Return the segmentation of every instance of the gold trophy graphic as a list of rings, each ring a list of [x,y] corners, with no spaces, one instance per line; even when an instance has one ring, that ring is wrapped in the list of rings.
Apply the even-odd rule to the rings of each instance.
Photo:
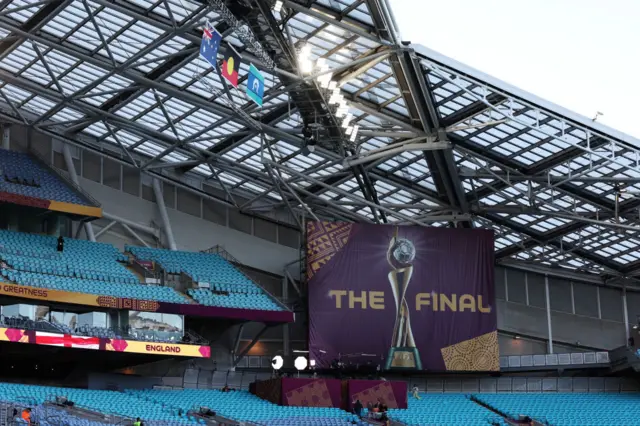
[[[415,247],[410,240],[398,237],[398,227],[395,227],[394,235],[390,241],[387,253],[387,260],[392,269],[387,276],[390,283],[396,306],[396,318],[391,345],[386,362],[386,369],[422,369],[422,365],[414,339],[411,327],[409,305],[406,299],[406,293],[414,268],[412,263],[415,258]]]

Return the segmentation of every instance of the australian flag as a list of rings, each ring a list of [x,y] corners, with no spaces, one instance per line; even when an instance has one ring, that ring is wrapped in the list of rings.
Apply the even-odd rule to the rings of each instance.
[[[221,34],[214,28],[211,24],[207,23],[203,31],[203,35],[200,50],[200,55],[211,64],[214,69],[218,68],[217,67],[217,54],[222,38]]]

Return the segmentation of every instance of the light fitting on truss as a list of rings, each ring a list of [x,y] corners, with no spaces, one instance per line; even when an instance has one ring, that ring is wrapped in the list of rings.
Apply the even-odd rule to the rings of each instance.
[[[311,47],[309,44],[305,44],[305,45],[301,47],[298,55],[298,59],[300,70],[303,74],[310,74],[314,68],[314,64],[311,59]]]
[[[328,89],[332,78],[332,73],[326,72],[330,70],[325,58],[320,57],[316,62],[316,66],[321,74],[315,79],[320,85],[324,89]]]
[[[413,151],[426,151],[451,149],[453,145],[448,141],[437,141],[430,137],[418,137],[403,142],[364,152],[351,157],[345,158],[342,164],[343,168],[347,168],[366,163],[382,158],[395,156],[404,152]],[[350,139],[353,143],[359,127],[356,125],[351,132],[351,137]]]
[[[283,5],[283,2],[279,0],[277,0],[275,3],[273,8],[274,12],[279,13],[280,13]]]

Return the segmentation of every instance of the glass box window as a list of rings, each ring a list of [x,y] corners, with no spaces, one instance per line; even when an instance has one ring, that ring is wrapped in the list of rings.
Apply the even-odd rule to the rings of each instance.
[[[129,322],[130,332],[135,338],[143,340],[160,341],[164,341],[173,342],[182,340],[184,332],[184,320],[182,316],[173,314],[169,314],[146,312],[130,311],[129,316]]]

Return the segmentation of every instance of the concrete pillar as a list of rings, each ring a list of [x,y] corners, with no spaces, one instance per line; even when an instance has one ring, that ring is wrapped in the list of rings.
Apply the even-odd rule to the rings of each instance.
[[[177,250],[177,249],[170,222],[167,211],[163,196],[163,193],[158,179],[154,178],[153,181],[153,188],[159,212],[162,220],[164,232],[166,236],[168,245],[171,250]]]
[[[553,354],[553,345],[552,326],[550,308],[550,303],[549,284],[548,277],[549,276],[545,275],[545,286],[546,308],[547,319],[548,335],[548,353]]]
[[[63,154],[69,175],[73,183],[79,186],[79,182],[78,178],[68,144],[64,143],[62,146]],[[93,242],[97,242],[95,236],[91,223],[85,223],[84,225],[86,234],[88,239]]]
[[[283,327],[283,352],[285,356],[291,355],[290,340],[290,329],[289,324],[285,324],[281,327]],[[284,301],[288,301],[288,279],[286,275],[286,270],[282,280],[282,298]]]
[[[2,130],[3,130],[2,135],[2,149],[9,150],[10,148],[10,127],[9,125],[5,125]]]
[[[622,296],[623,312],[625,332],[626,339],[625,340],[625,346],[629,340],[630,336],[629,319],[628,315],[627,296],[626,287],[626,283],[624,283],[623,286]]]

